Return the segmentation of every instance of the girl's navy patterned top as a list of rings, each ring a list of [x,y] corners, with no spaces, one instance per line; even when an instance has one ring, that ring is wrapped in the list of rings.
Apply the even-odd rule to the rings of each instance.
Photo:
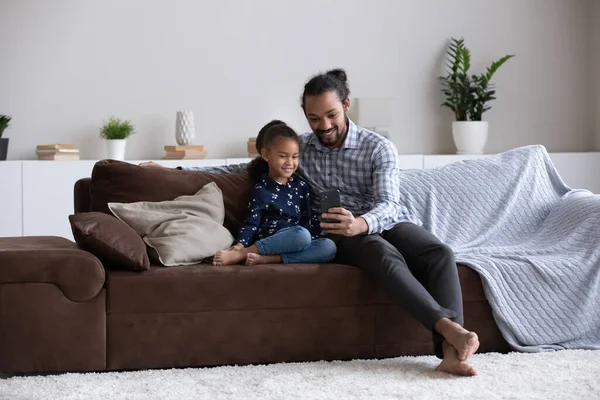
[[[253,187],[249,204],[249,213],[238,235],[237,242],[247,247],[260,240],[270,236],[284,228],[300,225],[308,229],[312,237],[316,238],[320,236],[321,230],[317,216],[312,214],[311,207],[310,189],[307,183],[294,175],[289,180],[287,184],[282,184],[269,177],[265,174],[260,181]]]

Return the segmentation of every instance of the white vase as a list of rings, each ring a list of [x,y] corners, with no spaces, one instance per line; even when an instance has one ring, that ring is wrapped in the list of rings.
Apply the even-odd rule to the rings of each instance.
[[[195,130],[193,112],[191,111],[178,111],[176,115],[176,141],[178,145],[190,145],[194,143],[195,135]]]
[[[452,124],[452,130],[454,142],[457,149],[457,154],[483,154],[488,135],[488,121],[454,121]]]
[[[125,155],[126,143],[127,139],[112,139],[106,140],[107,146],[107,158],[115,160],[122,160],[121,161],[125,159]]]

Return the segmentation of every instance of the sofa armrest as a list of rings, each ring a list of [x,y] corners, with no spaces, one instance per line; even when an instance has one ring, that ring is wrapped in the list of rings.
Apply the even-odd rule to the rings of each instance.
[[[0,238],[0,284],[21,283],[50,283],[56,285],[68,299],[77,302],[89,301],[98,295],[105,283],[105,273],[104,268],[100,260],[90,253],[82,250],[74,243],[64,238],[39,236],[41,237],[28,237]]]

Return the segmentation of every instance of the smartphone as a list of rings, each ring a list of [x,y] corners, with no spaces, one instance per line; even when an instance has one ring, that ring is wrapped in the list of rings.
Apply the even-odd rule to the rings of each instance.
[[[321,213],[328,213],[329,208],[341,207],[340,192],[336,189],[331,189],[321,193]],[[331,223],[339,223],[340,221],[336,219],[325,218],[321,218],[322,222]]]

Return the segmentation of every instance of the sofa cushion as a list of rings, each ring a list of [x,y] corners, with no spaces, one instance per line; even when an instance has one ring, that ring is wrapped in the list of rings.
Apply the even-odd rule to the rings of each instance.
[[[215,182],[223,193],[225,212],[224,225],[235,237],[246,215],[251,185],[247,174],[215,174],[193,171],[184,171],[167,168],[147,168],[125,162],[112,160],[102,160],[95,164],[92,174],[90,186],[91,210],[111,214],[108,206],[108,202],[127,203],[143,201],[149,201],[156,202],[170,200],[183,195],[193,195],[205,185],[210,182]]]
[[[158,202],[109,203],[109,207],[115,216],[135,230],[143,239],[146,244],[153,249],[158,261],[165,266],[190,265],[198,263],[206,258],[214,256],[216,252],[230,247],[234,240],[230,232],[223,227],[224,211],[222,192],[215,183],[211,182],[206,185],[193,196],[179,196],[173,200]]]
[[[70,215],[69,218],[75,241],[81,248],[93,254],[101,260],[106,268],[112,268],[137,271],[147,270],[150,265],[145,244],[140,236],[126,224],[114,217],[100,212],[89,212]]]

